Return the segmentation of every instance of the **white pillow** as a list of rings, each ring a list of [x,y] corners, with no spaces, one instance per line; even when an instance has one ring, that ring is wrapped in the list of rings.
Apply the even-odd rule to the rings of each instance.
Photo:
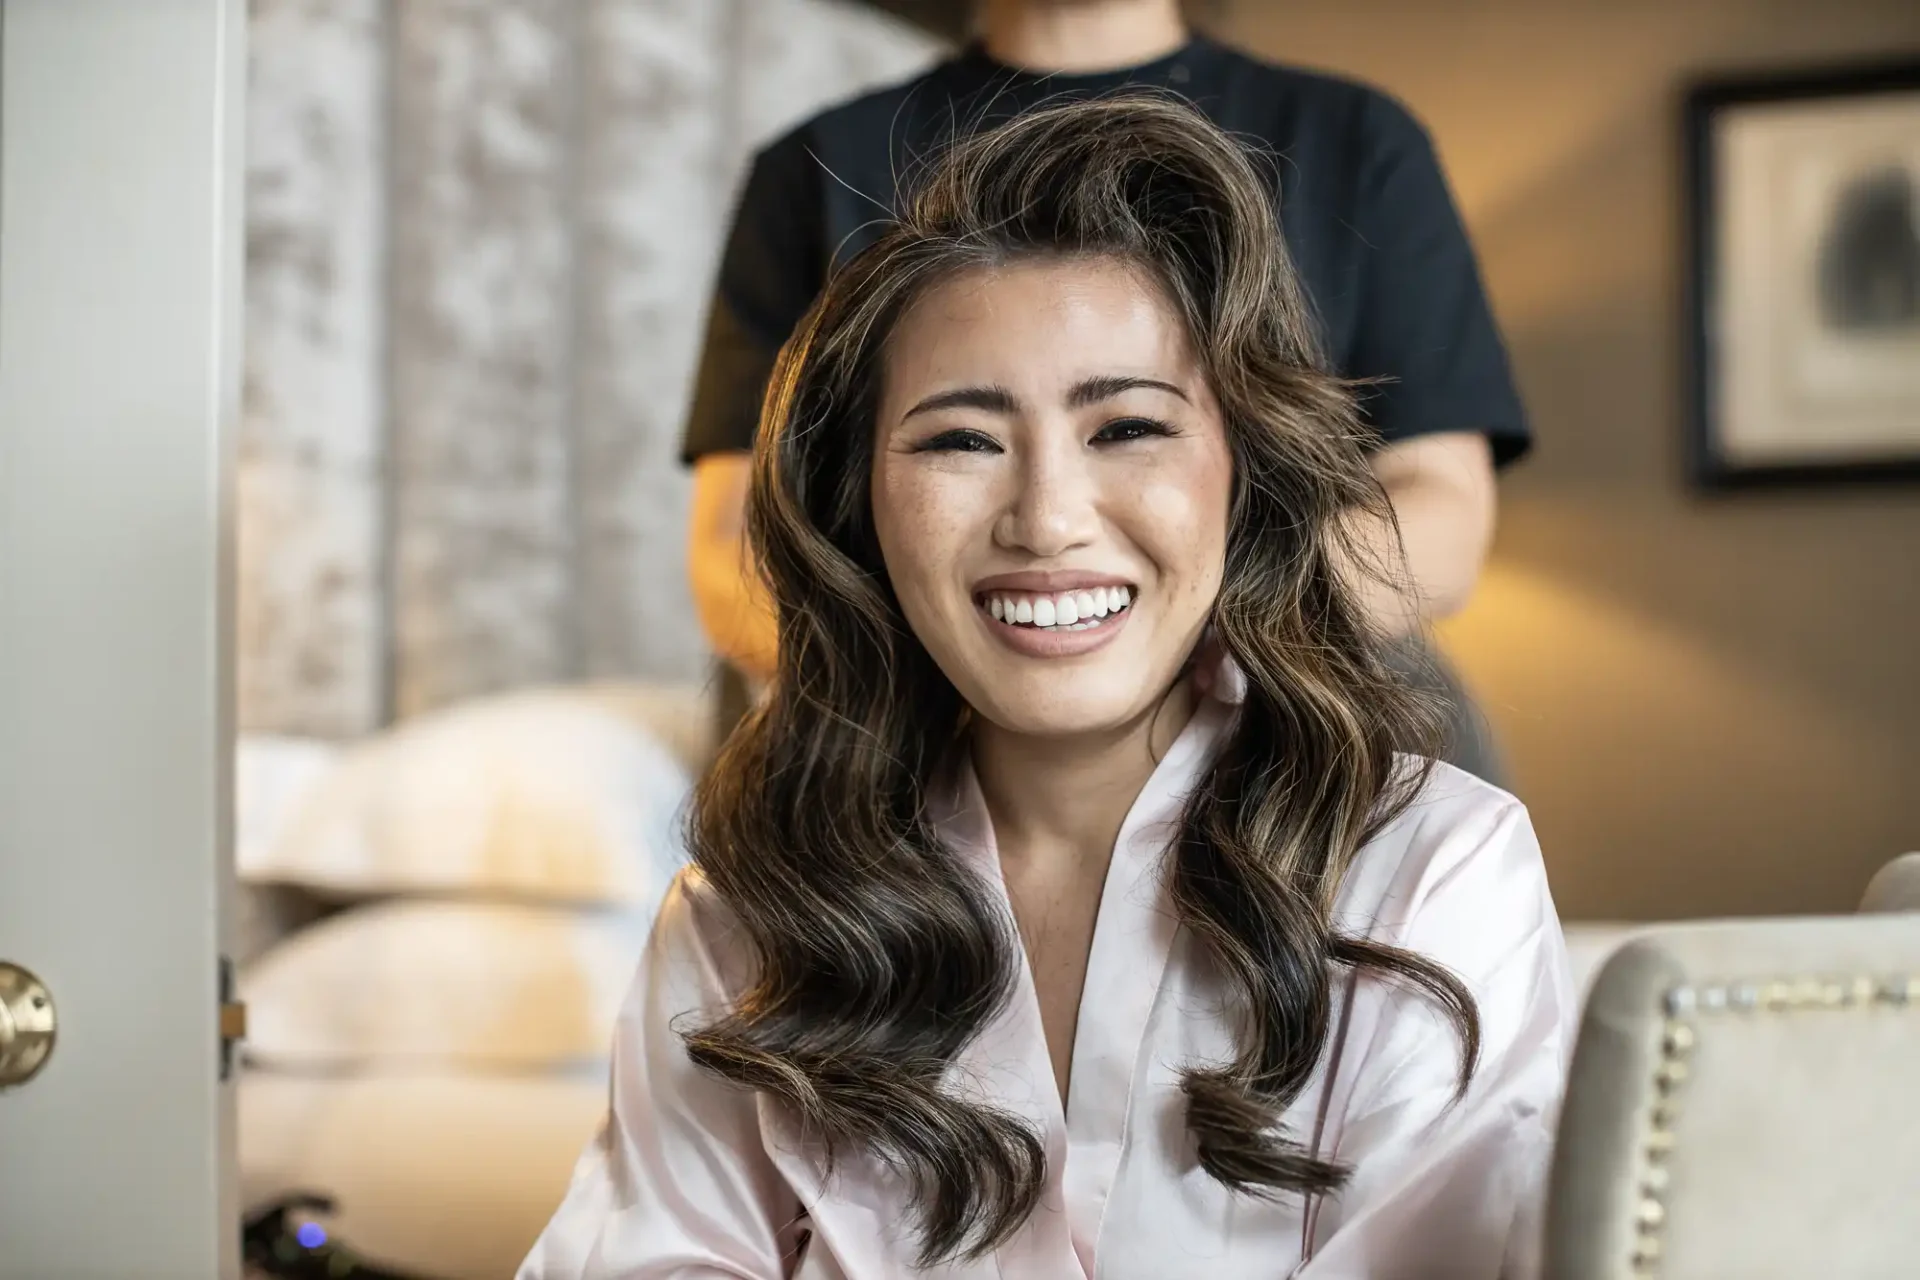
[[[420,1075],[302,1078],[251,1072],[239,1081],[237,1143],[242,1199],[248,1210],[295,1192],[317,1192],[334,1198],[337,1213],[318,1222],[373,1265],[438,1280],[499,1280],[513,1275],[567,1191],[574,1165],[607,1111],[607,1079]]]
[[[609,682],[575,685],[569,692],[590,703],[607,708],[659,740],[694,776],[704,771],[716,747],[717,709],[713,691],[707,686]]]
[[[340,751],[334,744],[316,739],[264,734],[241,734],[235,744],[234,798],[235,812],[234,836],[236,864],[243,866],[258,862],[280,839],[293,813],[297,811],[309,791],[333,768]]]
[[[544,1070],[605,1061],[618,1009],[645,944],[648,920],[636,914],[595,913],[512,903],[398,900],[351,908],[295,933],[242,969],[240,987],[249,1012],[246,1059],[280,1069],[327,1070],[371,1064],[525,1070]]]
[[[344,898],[406,893],[444,893],[649,907],[685,858],[678,817],[691,788],[692,772],[651,727],[601,689],[529,691],[490,699],[419,717],[345,750],[334,768],[309,791],[279,839],[269,848],[252,850],[238,870],[246,881],[295,884]]]
[[[339,748],[322,740],[278,735],[242,734],[236,742],[234,780],[234,834],[236,866],[262,862],[263,852],[273,847],[307,793],[334,765]],[[238,884],[234,898],[234,931],[230,944],[234,957],[243,963],[324,912],[324,905],[295,887],[244,883]]]

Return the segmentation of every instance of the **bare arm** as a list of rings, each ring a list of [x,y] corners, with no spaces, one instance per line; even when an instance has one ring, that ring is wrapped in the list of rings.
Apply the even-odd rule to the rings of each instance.
[[[740,450],[709,454],[695,463],[688,544],[688,566],[694,599],[702,626],[716,651],[753,680],[763,681],[773,674],[778,638],[773,611],[746,544],[744,515],[750,470],[750,455]]]
[[[1359,530],[1374,563],[1389,567],[1405,580],[1397,584],[1372,573],[1354,574],[1369,618],[1389,636],[1410,635],[1424,623],[1456,613],[1468,600],[1487,554],[1495,522],[1495,484],[1491,450],[1484,434],[1463,431],[1424,435],[1387,446],[1376,455],[1373,467],[1393,506],[1399,526],[1397,539],[1392,526],[1371,520]]]
[[[752,447],[769,377],[781,348],[817,294],[825,278],[831,246],[820,189],[821,171],[806,125],[761,150],[753,160],[734,213],[713,294],[682,451],[694,465],[687,562],[693,597],[706,637],[718,653],[753,682],[765,681],[774,671],[777,633],[771,606],[746,544],[745,515]]]

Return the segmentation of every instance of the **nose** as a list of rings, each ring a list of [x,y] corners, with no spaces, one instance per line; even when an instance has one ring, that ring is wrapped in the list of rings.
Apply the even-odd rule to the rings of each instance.
[[[1004,549],[1020,551],[1039,558],[1053,558],[1094,541],[1099,525],[1097,481],[1091,466],[1090,451],[1081,446],[1074,431],[1046,432],[1021,451],[1013,472],[1013,487],[995,527],[995,541]]]

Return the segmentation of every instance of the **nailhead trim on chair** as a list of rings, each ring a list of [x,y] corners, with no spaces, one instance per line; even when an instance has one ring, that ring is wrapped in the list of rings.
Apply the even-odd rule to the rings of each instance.
[[[1679,1091],[1690,1074],[1690,1056],[1697,1042],[1693,1022],[1701,1015],[1793,1012],[1873,1007],[1920,1008],[1920,975],[1884,977],[1814,978],[1675,987],[1667,993],[1664,1003],[1667,1017],[1654,1082],[1658,1097],[1650,1112],[1648,1128],[1642,1148],[1642,1171],[1635,1217],[1637,1239],[1631,1261],[1633,1276],[1646,1280],[1658,1275],[1667,1216],[1666,1196],[1671,1183],[1668,1161],[1674,1146]]]

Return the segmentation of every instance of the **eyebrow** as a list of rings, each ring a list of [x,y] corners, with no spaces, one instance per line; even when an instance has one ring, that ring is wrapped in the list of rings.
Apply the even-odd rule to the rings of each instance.
[[[988,385],[960,388],[935,394],[925,398],[903,414],[902,422],[920,414],[956,408],[969,408],[993,413],[1010,414],[1017,410],[1017,402],[1012,393],[1002,387]],[[1082,380],[1069,391],[1067,403],[1070,408],[1081,408],[1115,397],[1127,391],[1140,389],[1162,391],[1186,401],[1190,398],[1177,386],[1159,379],[1125,376],[1100,376]]]
[[[1129,390],[1141,389],[1161,391],[1187,401],[1188,397],[1178,386],[1157,379],[1121,376],[1106,376],[1087,379],[1077,384],[1068,395],[1068,405],[1075,408],[1084,407],[1119,395]]]
[[[928,396],[903,414],[902,421],[921,414],[956,408],[968,408],[997,413],[1010,414],[1016,410],[1016,400],[1009,391],[996,385],[960,388]]]

